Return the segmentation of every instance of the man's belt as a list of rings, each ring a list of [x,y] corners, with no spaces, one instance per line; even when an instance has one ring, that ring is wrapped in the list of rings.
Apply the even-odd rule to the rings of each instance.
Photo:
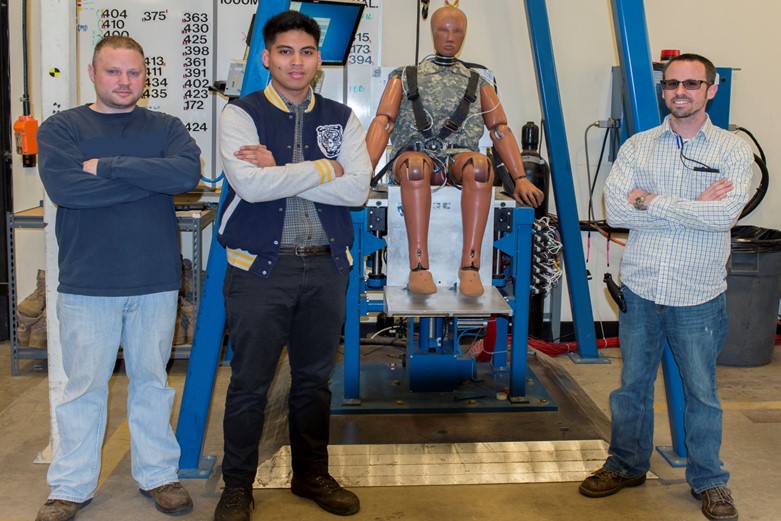
[[[304,246],[284,247],[280,247],[279,252],[280,255],[294,255],[302,257],[304,256],[327,255],[331,254],[331,247],[327,245],[323,246]]]

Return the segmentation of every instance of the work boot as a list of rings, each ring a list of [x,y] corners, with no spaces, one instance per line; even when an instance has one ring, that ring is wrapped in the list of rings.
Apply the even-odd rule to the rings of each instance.
[[[411,270],[409,275],[408,288],[411,293],[424,295],[437,293],[437,288],[433,280],[431,273],[426,269],[419,266],[416,268]]]
[[[459,289],[462,294],[468,297],[478,297],[484,294],[484,288],[481,281],[478,269],[473,267],[467,267],[459,269]]]
[[[173,345],[181,345],[187,343],[186,333],[186,329],[182,322],[182,318],[181,315],[178,315],[175,324],[174,338]]]
[[[698,494],[692,488],[691,492],[692,496],[702,501],[702,512],[708,519],[715,520],[738,520],[738,513],[731,495],[730,490],[722,486],[719,486],[707,489]]]
[[[181,297],[179,300],[175,325],[173,345],[179,345],[187,343],[186,332],[186,325],[184,321],[184,315],[183,311],[184,301]]]
[[[182,285],[180,289],[180,294],[183,298],[187,298],[191,292],[192,274],[192,262],[190,259],[182,258]]]
[[[622,476],[603,466],[582,482],[579,488],[580,493],[585,496],[594,498],[605,497],[616,493],[623,488],[642,485],[646,480],[645,474],[628,478]]]
[[[38,320],[30,326],[29,335],[28,346],[34,348],[47,348],[47,326],[46,311],[44,310]]]
[[[48,499],[38,512],[35,521],[70,521],[74,518],[78,510],[90,503],[92,498],[80,503],[56,499]]]
[[[222,493],[214,514],[214,521],[250,521],[254,507],[254,501],[252,487],[230,486],[226,486]]]
[[[45,270],[38,270],[36,281],[36,287],[32,293],[26,297],[23,301],[18,304],[17,309],[18,313],[27,317],[39,317],[41,314],[45,306]]]
[[[182,316],[181,321],[184,328],[187,341],[193,343],[196,318],[194,314],[194,306],[192,302],[186,299],[184,299],[181,306],[181,312]]]
[[[182,515],[190,512],[194,506],[192,500],[186,489],[178,482],[173,482],[148,490],[139,489],[142,495],[153,499],[156,509],[164,514],[173,515]]]
[[[182,287],[180,293],[186,301],[193,302],[197,296],[195,293],[194,281],[195,272],[193,268],[192,260],[184,258],[182,262],[182,272],[183,276],[182,281]],[[201,270],[199,288],[203,288],[205,280],[205,270]]]
[[[341,487],[337,481],[329,474],[308,474],[294,473],[291,484],[291,492],[295,495],[313,500],[324,510],[333,514],[345,516],[357,513],[360,508],[360,501],[354,493]]]
[[[29,346],[31,330],[34,324],[41,320],[41,316],[31,317],[27,317],[18,313],[17,314],[17,344],[21,346]]]

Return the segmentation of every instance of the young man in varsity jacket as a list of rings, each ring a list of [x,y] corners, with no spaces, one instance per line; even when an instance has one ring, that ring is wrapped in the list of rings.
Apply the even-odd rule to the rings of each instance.
[[[319,48],[320,32],[316,21],[296,11],[286,11],[271,18],[264,27],[263,64],[270,70],[271,82],[265,89],[231,102],[221,114],[220,151],[228,185],[219,228],[219,241],[227,248],[228,264],[224,287],[228,330],[234,353],[225,410],[223,475],[225,487],[215,513],[214,521],[250,521],[254,504],[252,493],[267,396],[283,346],[287,346],[292,381],[289,402],[289,426],[293,473],[291,488],[293,494],[314,500],[322,509],[337,515],[352,515],[361,508],[356,495],[342,488],[328,473],[328,450],[331,393],[328,384],[345,316],[345,293],[352,260],[348,251],[354,237],[348,208],[362,205],[367,197],[372,168],[365,144],[365,133],[351,108],[313,93],[310,84],[321,63]]]

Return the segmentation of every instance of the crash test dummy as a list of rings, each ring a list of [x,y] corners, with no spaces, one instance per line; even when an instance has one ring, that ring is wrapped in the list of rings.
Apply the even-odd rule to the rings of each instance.
[[[467,17],[460,9],[447,5],[433,12],[431,24],[435,55],[416,66],[401,67],[391,73],[375,116],[367,133],[367,145],[372,163],[375,169],[391,139],[392,178],[399,184],[407,233],[410,271],[408,289],[414,294],[432,294],[438,290],[429,271],[428,236],[431,205],[431,186],[450,184],[460,186],[463,235],[458,288],[464,296],[478,297],[485,292],[479,277],[481,245],[493,196],[494,167],[488,157],[479,152],[479,140],[487,126],[496,152],[503,161],[515,184],[513,196],[518,202],[535,208],[543,202],[544,194],[526,178],[520,150],[493,85],[456,58],[466,37]]]

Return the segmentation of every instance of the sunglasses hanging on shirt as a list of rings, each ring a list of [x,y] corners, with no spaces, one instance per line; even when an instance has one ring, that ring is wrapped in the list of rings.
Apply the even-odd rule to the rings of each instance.
[[[677,136],[680,153],[680,158],[682,163],[685,167],[697,172],[716,173],[720,173],[720,170],[709,166],[706,164],[691,158],[687,157],[684,153],[684,147],[685,143],[680,136]],[[693,167],[686,163],[686,161],[695,164]]]

